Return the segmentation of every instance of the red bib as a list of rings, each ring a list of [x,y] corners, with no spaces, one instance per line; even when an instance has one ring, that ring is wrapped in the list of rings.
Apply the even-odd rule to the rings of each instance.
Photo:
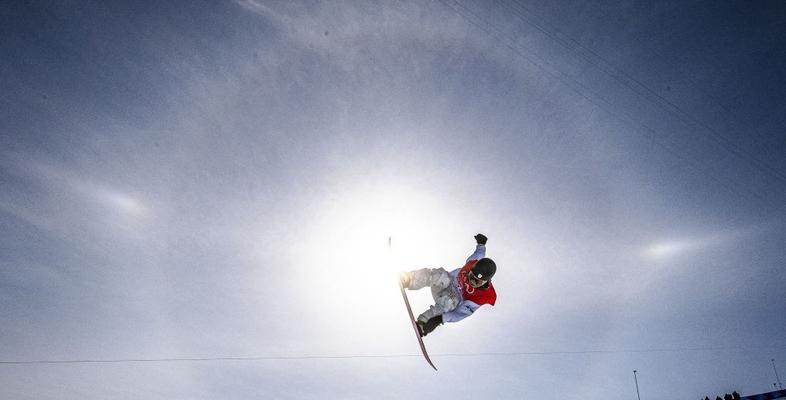
[[[485,288],[474,288],[469,284],[468,275],[469,271],[474,267],[478,260],[471,260],[465,264],[458,273],[457,279],[463,299],[471,301],[479,305],[489,304],[493,306],[496,301],[496,293],[490,280]]]

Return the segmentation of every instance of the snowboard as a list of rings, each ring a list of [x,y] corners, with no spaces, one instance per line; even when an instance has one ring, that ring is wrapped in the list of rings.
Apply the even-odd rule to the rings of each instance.
[[[432,368],[436,371],[437,369],[431,360],[426,349],[414,316],[407,296],[405,290],[399,281],[399,286],[412,326],[414,330],[415,335],[418,341],[420,348],[425,359]]]

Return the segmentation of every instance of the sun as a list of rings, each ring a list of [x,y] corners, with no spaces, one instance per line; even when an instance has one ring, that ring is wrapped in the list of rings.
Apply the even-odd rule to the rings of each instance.
[[[341,330],[343,324],[353,324],[353,318],[377,318],[376,329],[388,323],[383,316],[385,312],[392,312],[394,316],[401,316],[401,300],[396,282],[398,271],[444,264],[438,255],[450,253],[444,248],[449,241],[450,232],[456,233],[457,214],[448,203],[433,193],[426,193],[404,186],[374,184],[357,187],[321,204],[311,221],[297,263],[308,269],[309,273],[298,285],[317,288],[308,299],[299,299],[312,308],[342,310],[329,316],[333,329]]]

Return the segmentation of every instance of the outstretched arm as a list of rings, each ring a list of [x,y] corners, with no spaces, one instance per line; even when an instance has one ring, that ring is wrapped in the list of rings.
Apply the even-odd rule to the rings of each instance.
[[[474,260],[478,260],[485,257],[487,237],[480,233],[474,236],[477,244],[475,251],[470,255],[466,261],[467,262]]]

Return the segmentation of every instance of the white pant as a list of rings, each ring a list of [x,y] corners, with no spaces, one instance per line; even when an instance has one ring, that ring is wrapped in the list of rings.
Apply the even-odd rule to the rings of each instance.
[[[433,269],[425,268],[420,270],[412,271],[407,273],[410,279],[409,290],[417,290],[427,286],[431,287],[431,291],[435,304],[418,316],[419,321],[425,322],[434,317],[455,309],[459,302],[458,296],[451,286],[452,280],[449,274],[445,269],[441,268]]]

